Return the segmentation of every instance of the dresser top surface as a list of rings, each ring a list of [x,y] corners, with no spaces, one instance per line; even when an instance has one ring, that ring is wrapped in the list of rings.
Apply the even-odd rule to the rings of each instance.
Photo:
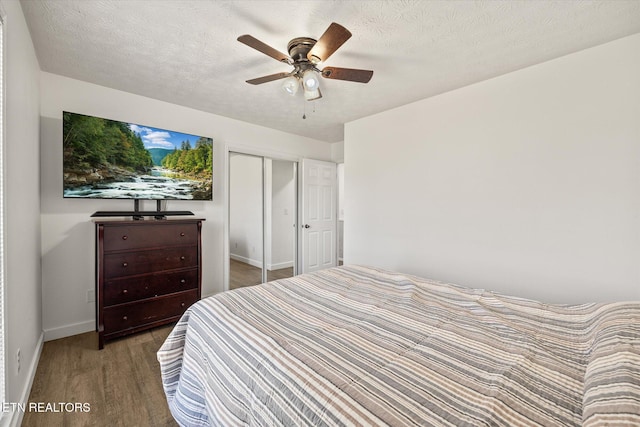
[[[91,221],[98,225],[114,226],[119,225],[161,225],[193,223],[198,223],[206,220],[203,218],[173,218],[159,219],[149,218],[137,220],[129,219],[122,220],[124,219],[108,218],[110,219],[94,219]]]

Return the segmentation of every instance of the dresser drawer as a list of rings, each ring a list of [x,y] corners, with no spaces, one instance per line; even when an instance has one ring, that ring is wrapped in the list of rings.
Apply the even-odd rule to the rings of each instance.
[[[115,278],[163,271],[191,267],[197,267],[199,260],[197,247],[178,247],[175,248],[108,254],[104,256],[104,276],[106,280]]]
[[[162,321],[162,320],[179,316],[190,306],[198,300],[198,290],[192,290],[142,301],[104,308],[103,319],[104,323],[104,333],[108,334]]]
[[[112,279],[105,282],[103,291],[104,307],[158,296],[196,288],[198,287],[199,275],[199,270],[196,268],[169,273],[162,273],[150,274],[121,279]]]
[[[173,224],[168,222],[159,224],[147,225],[128,225],[106,226],[104,228],[103,244],[105,252],[158,247],[189,245],[196,245],[198,242],[198,227],[196,223],[186,224]]]

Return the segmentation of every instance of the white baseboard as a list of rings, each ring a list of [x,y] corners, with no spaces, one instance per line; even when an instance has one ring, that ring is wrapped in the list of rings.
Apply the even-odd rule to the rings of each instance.
[[[229,254],[230,258],[235,260],[258,268],[262,268],[262,263],[261,261],[248,258],[239,255],[233,254]],[[284,262],[271,264],[267,264],[267,270],[271,271],[280,269],[285,268],[293,267],[293,261],[287,261],[289,262]]]
[[[27,376],[28,380],[21,394],[19,404],[27,405],[31,389],[34,381],[44,342],[44,331],[40,336],[33,357],[29,366],[29,370]],[[11,427],[20,427],[22,423],[24,415],[24,412],[18,410],[10,413],[10,415],[7,423],[1,424]]]
[[[287,261],[289,262],[284,262],[272,264],[268,264],[267,267],[268,271],[275,270],[293,267],[294,264],[293,261]]]
[[[86,332],[95,331],[96,324],[95,320],[90,320],[92,321],[87,321],[73,324],[65,325],[60,327],[49,329],[44,330],[44,341],[49,341],[53,340],[67,337],[80,334]]]
[[[240,262],[242,262],[258,268],[262,268],[262,262],[234,254],[230,254],[230,258]]]

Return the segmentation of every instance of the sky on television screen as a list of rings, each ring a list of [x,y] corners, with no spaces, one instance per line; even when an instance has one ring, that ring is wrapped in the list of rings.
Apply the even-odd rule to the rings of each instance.
[[[175,148],[180,149],[183,141],[189,141],[192,148],[195,148],[195,143],[200,137],[195,135],[182,133],[148,126],[143,126],[135,124],[129,124],[129,128],[141,136],[145,149],[156,148],[173,149]]]

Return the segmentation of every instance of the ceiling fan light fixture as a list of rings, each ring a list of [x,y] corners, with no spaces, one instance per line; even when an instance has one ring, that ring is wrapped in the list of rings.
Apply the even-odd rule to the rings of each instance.
[[[319,89],[319,88],[313,91],[305,90],[304,93],[305,100],[310,101],[316,100],[322,98],[322,95]]]
[[[299,82],[298,78],[294,77],[295,76],[290,76],[285,79],[282,84],[282,89],[288,94],[292,96],[296,95],[297,92],[300,86],[300,82]]]
[[[310,69],[303,72],[302,80],[305,91],[311,91],[311,92],[319,90],[319,79],[316,72]]]

